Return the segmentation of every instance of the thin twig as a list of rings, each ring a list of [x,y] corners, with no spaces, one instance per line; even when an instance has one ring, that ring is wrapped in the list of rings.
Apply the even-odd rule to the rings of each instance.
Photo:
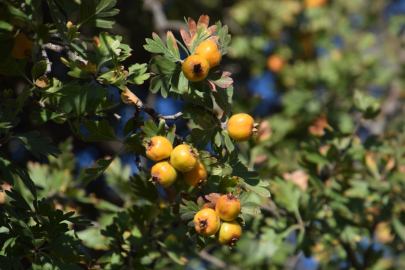
[[[51,71],[51,63],[48,56],[46,51],[44,47],[42,46],[41,45],[42,56],[46,63],[46,70],[43,76],[45,77],[49,76],[48,75]]]
[[[173,115],[164,116],[160,116],[160,119],[169,120],[176,120],[183,116],[183,113],[181,112],[179,112]]]
[[[137,127],[140,114],[140,110],[136,105],[135,107],[136,111],[133,118],[133,134],[136,134],[137,132]],[[142,170],[142,165],[139,153],[135,153],[136,157],[135,159],[135,163],[140,173]]]
[[[228,265],[223,261],[215,257],[204,250],[201,250],[199,253],[200,257],[205,260],[209,262],[213,265],[219,267],[217,268],[232,270],[238,270],[242,269],[238,267],[233,265]]]
[[[48,37],[55,38],[61,38],[60,34],[58,33],[52,33],[48,35],[50,36]]]
[[[63,46],[58,45],[50,43],[48,43],[42,45],[42,48],[54,51],[68,56],[68,57],[78,61],[82,62],[87,65],[88,61],[77,55],[71,51],[70,50],[68,46],[63,47]]]

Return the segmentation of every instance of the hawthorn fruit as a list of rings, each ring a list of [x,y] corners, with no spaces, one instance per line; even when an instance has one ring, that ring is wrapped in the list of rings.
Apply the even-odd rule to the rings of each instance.
[[[169,140],[167,138],[160,136],[156,136],[151,138],[146,147],[146,156],[151,160],[156,162],[165,159],[169,158],[171,153],[173,149],[173,147]]]
[[[227,245],[231,248],[236,245],[237,241],[240,239],[242,232],[241,226],[235,221],[223,221],[220,228],[216,234],[216,238],[218,242],[219,242],[223,245]]]
[[[205,166],[202,162],[198,161],[196,166],[191,170],[183,173],[186,183],[192,186],[197,186],[201,189],[201,186],[206,184],[207,174],[207,170]]]
[[[218,215],[222,220],[227,221],[231,221],[237,218],[239,215],[241,211],[241,204],[239,200],[236,195],[232,195],[230,192],[229,194],[221,196],[218,200],[216,204],[215,210]]]
[[[234,115],[230,118],[230,119],[228,123],[228,132],[231,138],[235,140],[236,141],[244,141],[249,140],[252,136],[257,130],[255,127],[254,121],[252,117],[247,114],[242,113]]]
[[[214,210],[213,210],[209,208],[201,210],[194,216],[194,218],[195,228],[198,233],[203,236],[207,237],[215,234],[219,230],[221,223],[220,219]]]
[[[186,172],[190,171],[196,166],[198,161],[197,158],[197,151],[191,146],[185,144],[181,144],[174,148],[170,155],[170,160],[173,167],[182,172]]]
[[[182,70],[186,78],[190,81],[195,82],[200,81],[206,78],[208,74],[210,67],[210,66],[207,60],[201,56],[197,55],[191,55],[183,62],[182,66]]]
[[[168,162],[166,161],[162,161],[157,163],[152,167],[151,172],[152,176],[153,177],[149,180],[156,185],[158,184],[159,185],[163,187],[168,187],[172,184],[174,183],[177,178],[177,173],[176,169]]]
[[[284,66],[285,62],[284,61],[280,56],[276,55],[272,55],[268,57],[267,62],[267,66],[269,70],[275,73],[281,71]]]
[[[216,66],[220,63],[221,59],[221,53],[217,48],[216,44],[213,42],[208,40],[203,42],[196,48],[196,55],[202,56],[204,58],[208,61],[210,68],[212,68]]]

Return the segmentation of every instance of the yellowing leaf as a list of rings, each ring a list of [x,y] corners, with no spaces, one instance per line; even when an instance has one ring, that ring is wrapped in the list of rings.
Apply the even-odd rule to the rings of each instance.
[[[50,86],[50,83],[48,79],[44,77],[40,76],[42,77],[40,77],[35,81],[35,85],[41,88],[44,88]]]

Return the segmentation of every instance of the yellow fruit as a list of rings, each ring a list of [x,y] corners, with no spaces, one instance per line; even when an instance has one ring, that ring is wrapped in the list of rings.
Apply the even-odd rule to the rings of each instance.
[[[190,185],[193,186],[198,186],[200,189],[201,187],[201,186],[206,184],[207,175],[207,171],[205,166],[204,165],[204,164],[199,161],[198,161],[196,166],[191,170],[183,173],[185,181]]]
[[[21,33],[16,36],[15,41],[11,54],[12,57],[19,59],[28,58],[31,54],[33,44],[32,43],[23,33]]]
[[[196,49],[196,55],[202,56],[204,58],[208,61],[210,68],[212,68],[216,66],[220,63],[221,59],[221,54],[217,47],[215,43],[211,41],[203,41]]]
[[[327,0],[305,0],[304,2],[304,6],[307,8],[311,8],[315,7],[324,6],[327,2]]]
[[[184,144],[182,145],[178,145],[178,146],[174,148],[170,155],[170,160],[173,167],[182,172],[187,172],[192,170],[197,164],[197,153],[195,149],[191,146]]]
[[[281,57],[276,55],[271,55],[273,56],[269,56],[267,60],[267,66],[269,70],[275,73],[279,72],[284,66],[284,61]]]
[[[169,158],[171,153],[173,149],[172,145],[168,139],[164,137],[160,136],[156,136],[151,138],[150,142],[147,144],[146,149],[146,156],[151,160],[156,162],[165,159]]]
[[[209,208],[201,210],[194,217],[195,228],[198,233],[203,236],[207,237],[215,234],[219,230],[221,222],[215,211]]]
[[[216,238],[220,243],[224,245],[228,245],[230,247],[235,246],[237,242],[240,238],[242,233],[241,226],[235,221],[223,221],[220,228],[216,234]]]
[[[207,60],[201,56],[197,55],[190,55],[184,62],[182,66],[182,70],[186,78],[191,81],[194,82],[200,81],[207,77],[210,68],[209,64]]]
[[[235,140],[236,141],[245,141],[250,139],[254,133],[255,131],[255,127],[253,118],[250,115],[242,113],[241,114],[237,114],[232,116],[229,121],[228,124],[228,132],[231,138]]]
[[[222,220],[227,221],[231,221],[237,218],[239,215],[241,211],[241,204],[239,200],[236,195],[232,195],[230,192],[229,194],[221,196],[218,200],[216,204],[215,210],[218,215]]]
[[[172,166],[171,166],[169,162],[165,161],[162,161],[157,163],[152,167],[151,171],[152,177],[149,181],[153,182],[156,186],[157,184],[163,187],[168,187],[175,182],[175,181],[177,177],[177,173],[176,169]]]

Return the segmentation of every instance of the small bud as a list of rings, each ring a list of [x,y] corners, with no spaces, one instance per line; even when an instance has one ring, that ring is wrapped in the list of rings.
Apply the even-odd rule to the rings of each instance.
[[[100,41],[98,37],[96,35],[93,39],[93,45],[98,48],[100,47]]]

